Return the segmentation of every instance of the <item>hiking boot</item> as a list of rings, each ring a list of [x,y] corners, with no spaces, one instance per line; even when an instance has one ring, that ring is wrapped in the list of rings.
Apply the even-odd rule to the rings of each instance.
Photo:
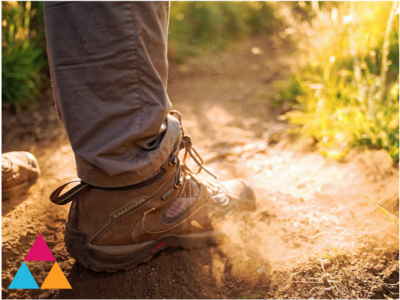
[[[29,187],[34,184],[39,176],[40,172],[39,166],[37,160],[31,153],[22,151],[15,151],[2,154],[2,199],[4,200],[13,196],[17,196],[24,193],[28,191]]]
[[[216,242],[218,234],[213,228],[212,223],[224,217],[231,210],[255,210],[256,206],[254,192],[244,180],[240,179],[231,180],[221,184],[202,182],[195,175],[202,170],[213,174],[203,166],[201,158],[193,147],[190,138],[185,135],[181,125],[181,133],[173,150],[168,159],[153,177],[141,183],[121,188],[98,188],[82,182],[78,179],[65,184],[54,191],[49,199],[60,206],[72,201],[65,231],[65,241],[68,252],[82,265],[95,271],[113,272],[132,268],[151,259],[159,252],[169,247],[182,247],[188,249],[206,246]],[[188,153],[200,167],[197,172],[192,172],[185,163]],[[181,164],[178,155],[181,149],[186,150]],[[73,187],[64,192],[67,186]],[[180,115],[175,112],[171,112],[178,115],[180,121]]]

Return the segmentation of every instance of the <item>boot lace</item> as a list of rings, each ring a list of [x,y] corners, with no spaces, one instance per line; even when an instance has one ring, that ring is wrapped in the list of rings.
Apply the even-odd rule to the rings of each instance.
[[[177,164],[177,169],[175,181],[175,188],[177,188],[183,184],[184,180],[190,179],[190,177],[196,180],[196,182],[199,182],[195,175],[199,174],[203,170],[216,179],[218,177],[214,174],[204,166],[204,162],[202,158],[193,146],[192,140],[189,136],[185,134],[182,123],[182,119],[181,114],[177,111],[174,110],[169,113],[177,118],[180,122],[181,126],[182,136],[179,146],[171,155],[168,162],[168,165]],[[192,158],[195,163],[199,166],[198,170],[194,172],[187,166],[186,161],[188,155]],[[183,159],[181,163],[178,157],[179,151],[185,148]]]

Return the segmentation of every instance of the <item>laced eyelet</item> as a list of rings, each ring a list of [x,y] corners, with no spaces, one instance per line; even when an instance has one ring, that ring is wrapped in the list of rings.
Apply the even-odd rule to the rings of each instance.
[[[174,184],[174,188],[179,188],[177,187],[182,186],[183,183],[184,182],[180,180],[177,184]]]
[[[178,160],[176,156],[172,156],[169,158],[168,165],[171,166],[174,164],[177,164]]]

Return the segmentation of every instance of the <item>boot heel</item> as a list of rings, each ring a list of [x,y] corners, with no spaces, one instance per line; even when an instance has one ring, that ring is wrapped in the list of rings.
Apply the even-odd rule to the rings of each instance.
[[[126,270],[137,267],[139,264],[144,263],[152,259],[155,253],[151,253],[151,247],[155,247],[152,243],[135,252],[123,255],[109,255],[97,252],[89,248],[87,241],[87,235],[85,232],[77,230],[71,228],[67,221],[65,232],[65,242],[68,253],[80,264],[86,268],[98,272],[104,271],[112,273],[121,270]]]
[[[68,252],[75,260],[86,268],[90,269],[88,263],[89,260],[86,242],[87,236],[85,232],[72,229],[67,222],[66,224],[65,229],[65,236],[64,238],[66,246]]]

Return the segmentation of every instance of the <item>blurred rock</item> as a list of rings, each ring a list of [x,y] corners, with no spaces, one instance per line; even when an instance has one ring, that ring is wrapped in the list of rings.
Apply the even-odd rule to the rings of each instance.
[[[347,160],[355,162],[361,166],[364,170],[367,180],[372,182],[377,181],[381,181],[393,174],[394,169],[393,166],[393,161],[389,153],[386,150],[383,149],[379,150],[368,150],[361,152],[355,151],[351,151],[347,157]]]

